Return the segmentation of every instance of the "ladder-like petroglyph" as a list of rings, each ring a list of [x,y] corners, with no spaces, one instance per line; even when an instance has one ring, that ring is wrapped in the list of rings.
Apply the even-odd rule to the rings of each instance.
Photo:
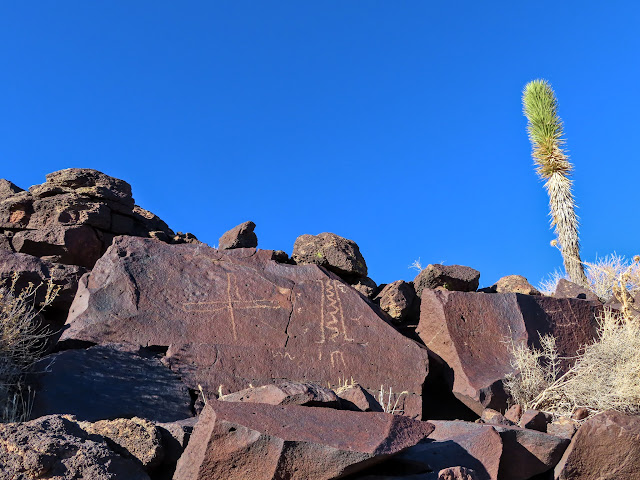
[[[354,342],[353,338],[350,338],[347,332],[342,304],[339,292],[341,285],[336,285],[336,280],[328,280],[320,283],[321,287],[320,318],[320,340],[316,343],[325,344],[327,339],[335,343],[339,340],[347,342]]]
[[[227,272],[227,289],[225,298],[219,301],[199,302],[189,302],[183,303],[182,307],[185,312],[201,312],[214,313],[227,312],[229,316],[233,338],[237,341],[236,310],[265,309],[279,309],[283,308],[276,300],[264,299],[255,299],[247,300],[242,298],[239,290],[236,275]]]

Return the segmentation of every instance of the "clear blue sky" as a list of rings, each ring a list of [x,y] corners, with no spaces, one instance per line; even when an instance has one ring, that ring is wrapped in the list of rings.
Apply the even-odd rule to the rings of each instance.
[[[557,93],[575,175],[575,194],[579,207],[583,260],[615,251],[629,256],[640,252],[640,224],[638,218],[640,75],[640,3],[632,1],[497,1],[493,2],[367,1],[113,1],[4,2],[0,9],[0,175],[25,188],[44,181],[45,173],[69,167],[94,168],[131,182],[137,203],[159,215],[176,231],[189,231],[213,245],[224,231],[248,219],[256,221],[260,247],[291,252],[296,236],[330,231],[358,242],[372,277],[378,284],[416,276],[407,266],[413,262],[469,265],[481,271],[481,286],[489,285],[505,274],[522,274],[535,284],[562,264],[559,252],[551,246],[546,192],[534,172],[520,101],[522,87],[533,78],[548,78]]]

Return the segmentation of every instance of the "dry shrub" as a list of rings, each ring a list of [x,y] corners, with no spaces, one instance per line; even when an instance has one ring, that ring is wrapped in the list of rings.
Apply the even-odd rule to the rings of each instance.
[[[520,345],[512,347],[513,365],[519,372],[506,378],[505,386],[516,403],[521,403],[523,407],[547,411],[558,416],[569,415],[577,408],[585,407],[593,414],[610,409],[632,414],[640,414],[640,319],[632,316],[626,316],[607,308],[599,319],[598,338],[591,344],[583,347],[571,368],[563,374],[558,368],[559,360],[553,337],[541,337],[543,348],[539,350]]]
[[[14,275],[9,286],[0,288],[0,421],[4,422],[21,421],[27,417],[32,394],[30,390],[23,385],[24,374],[35,361],[43,355],[47,340],[51,333],[43,328],[39,318],[44,308],[51,304],[58,292],[60,287],[50,283],[45,286],[34,286],[31,282],[19,292],[16,291],[17,274]],[[36,304],[36,296],[39,289],[46,288],[44,299],[41,303]]]

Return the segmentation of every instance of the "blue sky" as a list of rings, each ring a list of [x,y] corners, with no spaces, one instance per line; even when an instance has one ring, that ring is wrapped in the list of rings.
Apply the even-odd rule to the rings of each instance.
[[[247,220],[256,221],[260,247],[290,251],[297,236],[328,231],[356,240],[377,283],[414,278],[411,262],[469,265],[481,271],[481,286],[490,285],[503,275],[522,274],[535,284],[562,264],[559,252],[551,246],[546,192],[534,172],[520,101],[522,87],[533,78],[549,79],[558,96],[574,173],[584,260],[614,252],[630,256],[640,252],[640,225],[638,221],[638,147],[640,6],[637,2],[551,1],[440,2],[391,0],[385,1],[124,1],[94,2],[61,0],[54,2],[5,2],[0,8],[0,159],[0,175],[25,188],[44,181],[45,173],[68,167],[94,168],[131,182],[137,203],[159,215],[176,231],[190,231],[212,246],[227,229]]]

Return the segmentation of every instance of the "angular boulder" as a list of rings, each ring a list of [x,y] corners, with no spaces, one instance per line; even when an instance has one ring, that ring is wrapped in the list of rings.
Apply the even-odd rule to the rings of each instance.
[[[459,265],[452,265],[430,264],[417,275],[413,282],[416,293],[420,298],[424,289],[435,289],[437,288],[451,291],[474,292],[478,289],[479,284],[480,272],[472,268]]]
[[[338,388],[334,391],[340,400],[341,407],[346,410],[350,410],[368,412],[382,412],[383,408],[378,401],[368,391],[358,384],[350,384]]]
[[[573,357],[581,346],[592,341],[597,333],[596,315],[601,312],[602,305],[598,302],[516,294],[494,294],[424,290],[422,294],[420,321],[416,331],[428,348],[446,362],[453,371],[452,389],[456,397],[479,415],[486,406],[503,412],[506,407],[506,395],[501,382],[507,374],[515,372],[511,364],[510,343],[534,345],[539,348],[539,335],[550,334],[556,336],[559,355],[563,357]]]
[[[168,245],[158,241],[133,237],[117,237],[108,251],[96,264],[91,274],[82,279],[61,338],[61,343],[82,341],[95,343],[126,342],[135,345],[168,347],[164,361],[194,390],[201,386],[208,398],[244,389],[252,385],[263,385],[287,380],[336,385],[340,379],[352,378],[375,395],[383,384],[385,391],[404,392],[398,405],[404,414],[416,417],[422,413],[422,389],[428,370],[428,352],[424,347],[400,334],[360,295],[337,277],[314,265],[286,265],[272,261],[272,252],[249,249],[216,250],[200,245]]]
[[[432,424],[390,414],[350,412],[320,408],[293,406],[275,406],[264,404],[234,403],[211,401],[204,409],[184,453],[177,464],[174,480],[189,480],[221,478],[228,480],[273,480],[285,478],[298,478],[308,480],[327,480],[353,474],[425,439],[433,430]]]
[[[499,279],[497,283],[490,288],[497,293],[518,293],[528,295],[541,295],[541,293],[534,287],[530,284],[526,278],[520,275],[509,275]]]
[[[557,298],[574,298],[597,301],[599,300],[598,296],[593,292],[583,287],[568,280],[561,278],[558,282],[553,296]]]
[[[399,280],[386,285],[376,297],[379,302],[380,308],[384,311],[396,322],[402,322],[408,318],[414,311],[415,307],[419,302],[412,284],[401,280]]]
[[[297,264],[302,265],[312,264],[324,267],[341,277],[350,280],[350,283],[356,283],[358,278],[367,277],[367,266],[357,244],[352,241],[332,233],[322,233],[314,236],[306,234],[297,238],[294,244],[292,258]]]
[[[111,480],[116,479],[139,480],[149,480],[149,477],[137,460],[124,457],[112,450],[102,436],[90,434],[79,426],[71,416],[50,415],[27,422],[0,424],[0,477],[4,479],[32,479],[49,478],[59,480]]]
[[[236,248],[253,248],[257,247],[258,243],[257,237],[254,231],[256,225],[252,220],[241,224],[226,232],[219,240],[219,249],[224,250]]]
[[[219,401],[236,402],[264,403],[275,405],[296,405],[335,408],[340,408],[340,401],[336,393],[329,389],[314,384],[308,383],[286,381],[276,384],[266,385],[258,387],[253,387],[219,397]]]
[[[562,480],[630,479],[640,479],[640,416],[627,415],[613,411],[606,411],[587,420],[578,430],[561,460],[555,468],[555,479]]]
[[[71,414],[83,421],[94,421],[106,419],[140,417],[159,422],[171,422],[192,416],[191,397],[188,389],[176,375],[154,358],[146,358],[122,345],[104,345],[83,349],[69,350],[47,356],[34,365],[29,384],[36,393],[31,414],[32,418],[53,414]]]

